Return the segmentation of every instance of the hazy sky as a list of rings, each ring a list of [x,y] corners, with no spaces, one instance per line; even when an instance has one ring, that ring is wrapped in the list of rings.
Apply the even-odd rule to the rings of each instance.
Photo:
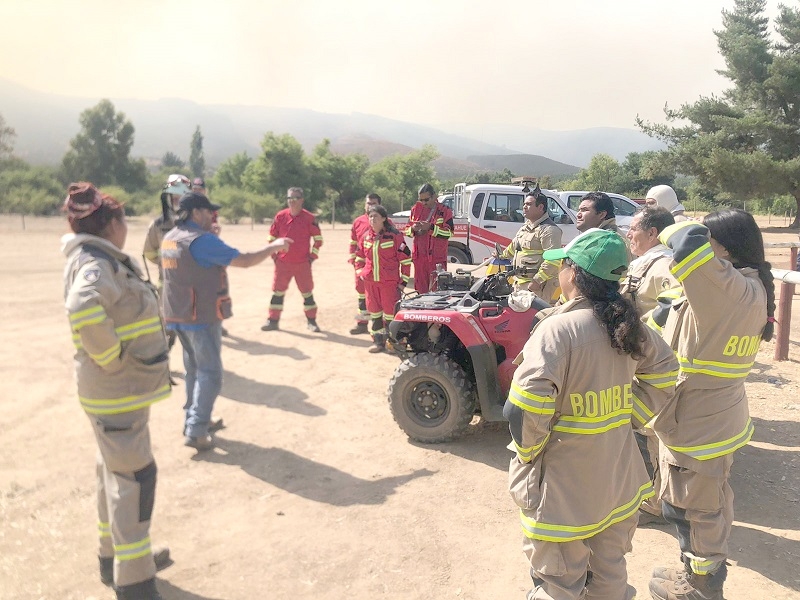
[[[424,124],[522,124],[549,129],[575,129],[596,126],[633,127],[636,114],[660,121],[664,104],[674,105],[725,89],[726,81],[714,72],[723,67],[712,30],[721,28],[721,9],[732,9],[734,0],[403,0],[396,2],[365,0],[0,0],[0,76],[36,90],[89,98],[140,98],[181,97],[205,104],[216,103],[296,107],[336,113],[362,112]],[[770,15],[776,13],[778,1],[769,1]]]

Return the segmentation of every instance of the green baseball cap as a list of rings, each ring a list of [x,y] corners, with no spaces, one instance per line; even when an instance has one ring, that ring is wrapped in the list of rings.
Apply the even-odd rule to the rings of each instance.
[[[543,260],[556,260],[567,258],[592,275],[606,280],[615,281],[619,280],[627,269],[629,264],[627,248],[622,238],[615,232],[593,228],[581,234],[564,247],[545,251],[543,255]]]

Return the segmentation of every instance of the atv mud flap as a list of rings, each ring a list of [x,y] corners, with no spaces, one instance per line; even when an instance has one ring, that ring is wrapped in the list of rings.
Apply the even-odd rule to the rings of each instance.
[[[506,399],[502,394],[497,375],[498,369],[497,359],[494,347],[486,344],[481,344],[468,347],[474,369],[477,394],[482,417],[488,421],[504,421],[503,408]]]

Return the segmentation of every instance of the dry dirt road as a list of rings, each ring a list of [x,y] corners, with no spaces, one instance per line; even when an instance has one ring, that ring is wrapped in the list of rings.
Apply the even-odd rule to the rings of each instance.
[[[155,543],[169,543],[175,563],[158,575],[165,600],[344,599],[506,600],[523,597],[530,585],[515,508],[506,491],[508,430],[502,425],[475,425],[461,441],[433,446],[411,444],[391,419],[384,393],[397,358],[367,353],[368,339],[348,335],[354,308],[351,267],[346,263],[349,227],[324,228],[325,244],[315,268],[321,335],[305,331],[299,292],[289,291],[281,332],[260,332],[270,295],[271,261],[248,270],[230,269],[235,317],[226,324],[232,336],[224,340],[225,384],[214,412],[226,420],[215,451],[201,455],[181,445],[183,386],[175,387],[172,398],[152,407],[151,429],[159,476],[152,534]],[[62,306],[60,236],[65,227],[61,219],[30,219],[22,232],[19,217],[1,217],[0,238],[2,411],[0,421],[0,599],[112,599],[113,593],[99,583],[95,558],[96,532],[93,435],[74,393],[69,330]],[[733,466],[736,518],[732,534],[727,600],[800,598],[800,399],[798,395],[799,343],[793,342],[789,362],[773,363],[773,344],[764,343],[747,386],[756,432],[753,442],[739,452]],[[678,561],[677,542],[667,529],[639,529],[628,561],[630,581],[645,599],[651,567]],[[253,250],[265,243],[267,228],[227,225],[221,237],[241,250]],[[127,249],[137,256],[144,236],[145,221],[132,219]],[[796,234],[768,228],[769,241],[794,241]],[[173,370],[181,370],[180,353],[173,351]]]

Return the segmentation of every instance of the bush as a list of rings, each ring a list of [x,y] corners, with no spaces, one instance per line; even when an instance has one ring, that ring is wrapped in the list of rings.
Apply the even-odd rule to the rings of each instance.
[[[0,212],[29,214],[34,215],[50,215],[58,213],[65,194],[65,188],[55,175],[54,170],[44,167],[29,167],[25,165],[17,165],[18,168],[0,171]]]
[[[282,207],[281,201],[271,195],[259,194],[228,186],[223,186],[214,191],[212,202],[221,205],[220,214],[225,220],[234,224],[238,223],[243,219],[248,217],[252,218],[253,222],[260,223],[269,218],[273,218]]]

